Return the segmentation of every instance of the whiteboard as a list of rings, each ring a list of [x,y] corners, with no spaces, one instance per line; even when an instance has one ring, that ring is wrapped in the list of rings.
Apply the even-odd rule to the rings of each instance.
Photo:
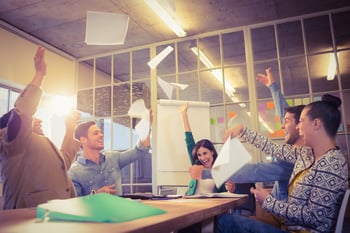
[[[188,116],[191,128],[195,141],[206,138],[206,139],[210,139],[210,125],[209,102],[182,101],[172,100],[158,100],[157,113],[157,132],[156,145],[157,169],[157,185],[187,185],[190,179],[188,171],[191,164],[187,150],[185,140],[184,128],[182,121],[182,116],[179,110],[180,106],[187,102],[189,103]]]

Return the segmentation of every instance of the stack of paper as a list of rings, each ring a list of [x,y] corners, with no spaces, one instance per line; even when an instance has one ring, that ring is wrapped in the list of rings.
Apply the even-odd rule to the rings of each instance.
[[[98,194],[61,200],[52,200],[47,203],[38,205],[36,214],[38,219],[53,221],[77,221],[100,222],[123,222],[141,218],[165,213],[166,211],[132,200],[104,193],[100,193]]]

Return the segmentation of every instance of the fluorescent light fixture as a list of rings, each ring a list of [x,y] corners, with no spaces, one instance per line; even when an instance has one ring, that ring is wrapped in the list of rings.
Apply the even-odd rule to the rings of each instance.
[[[334,79],[336,72],[336,61],[335,54],[333,53],[331,53],[329,57],[329,65],[328,69],[327,80],[334,80]]]
[[[190,48],[195,55],[198,56],[202,63],[209,69],[214,69],[211,72],[217,80],[221,83],[223,83],[223,77],[221,71],[217,69],[215,71],[214,66],[212,63],[208,58],[199,48],[195,46],[191,46]],[[234,103],[236,103],[240,102],[236,96],[235,95],[235,90],[233,86],[225,80],[225,92],[231,99]],[[259,114],[259,122],[271,133],[275,132],[268,126],[268,125],[261,117]],[[241,108],[245,108],[247,106],[243,103],[239,104]],[[247,112],[248,116],[251,116],[250,112]]]
[[[144,0],[147,4],[163,21],[163,22],[167,24],[169,28],[171,28],[178,37],[182,37],[186,36],[186,33],[182,28],[176,21],[169,13],[166,9],[161,3],[167,3],[166,1],[162,0]]]
[[[217,69],[214,69],[214,65],[213,64],[208,58],[198,47],[192,46],[191,49],[194,54],[199,57],[199,58],[204,65],[209,69],[211,69],[210,71],[218,81],[222,84],[223,82],[223,78],[221,70]],[[225,92],[231,99],[234,103],[235,103],[239,102],[238,98],[234,94],[236,91],[232,85],[225,80]],[[244,103],[240,103],[240,105],[243,109],[246,105]]]

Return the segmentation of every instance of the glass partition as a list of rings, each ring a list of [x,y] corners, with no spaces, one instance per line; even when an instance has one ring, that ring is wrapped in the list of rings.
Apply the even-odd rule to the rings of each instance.
[[[290,106],[305,104],[320,97],[325,93],[337,94],[342,98],[343,104],[341,108],[344,117],[337,141],[342,149],[349,156],[349,147],[350,113],[348,108],[350,96],[350,71],[348,63],[350,56],[350,40],[346,29],[350,23],[350,11],[325,13],[317,16],[311,15],[238,28],[234,28],[172,40],[101,56],[79,60],[77,84],[78,94],[78,109],[92,118],[100,120],[103,124],[107,148],[123,150],[133,147],[138,140],[134,128],[140,119],[127,116],[128,110],[135,100],[143,99],[147,108],[154,107],[158,99],[167,99],[187,101],[204,101],[210,104],[210,124],[211,139],[219,146],[223,144],[222,135],[225,130],[235,124],[245,124],[277,142],[283,142],[284,132],[281,128],[280,117],[276,116],[274,103],[269,88],[255,80],[258,73],[265,74],[265,69],[270,67],[277,83]],[[152,155],[140,160],[123,171],[124,192],[133,192],[137,190],[150,190],[152,183]],[[169,46],[173,47],[173,51],[160,62],[153,70],[147,64],[152,58]],[[159,84],[158,77],[167,84],[186,84],[186,88],[173,87],[171,93]],[[251,148],[255,161],[265,161],[269,159]]]

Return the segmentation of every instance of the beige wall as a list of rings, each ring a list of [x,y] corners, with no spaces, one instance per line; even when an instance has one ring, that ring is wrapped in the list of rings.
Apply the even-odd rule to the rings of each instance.
[[[0,83],[3,83],[22,88],[31,80],[34,74],[33,58],[37,49],[37,45],[0,27]],[[47,49],[45,55],[47,66],[47,75],[42,87],[45,93],[59,95],[69,95],[67,96],[75,95],[76,91],[75,70],[76,70],[75,59],[65,58]]]

